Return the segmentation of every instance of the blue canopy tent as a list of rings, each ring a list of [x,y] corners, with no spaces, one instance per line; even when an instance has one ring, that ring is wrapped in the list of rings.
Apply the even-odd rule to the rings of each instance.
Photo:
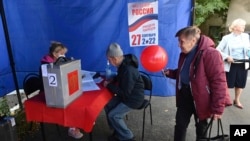
[[[22,87],[22,82],[25,75],[31,72],[38,72],[42,56],[48,53],[48,49],[51,41],[59,41],[66,45],[68,49],[67,56],[77,59],[81,59],[82,64],[82,69],[93,71],[104,71],[106,63],[105,51],[108,45],[112,42],[116,42],[120,44],[125,53],[133,53],[139,58],[145,46],[137,47],[130,47],[129,42],[127,6],[128,2],[148,2],[153,0],[106,0],[105,2],[98,0],[85,1],[81,0],[27,0],[23,1],[9,0],[2,0],[8,29],[4,29],[2,16],[3,12],[1,12],[0,31],[0,58],[1,62],[0,69],[0,97],[14,90]],[[163,47],[168,53],[168,63],[166,68],[176,68],[180,51],[178,47],[177,40],[174,36],[176,32],[181,28],[191,24],[193,0],[180,1],[182,0],[158,0],[159,14],[158,13],[159,26],[159,45]],[[164,77],[160,72],[154,73],[149,72],[152,77],[153,83],[153,94],[159,96],[171,96],[175,95],[174,85],[175,81]],[[9,32],[9,45],[6,37],[5,30]],[[139,70],[147,71],[140,65]],[[15,84],[15,77],[18,84]]]

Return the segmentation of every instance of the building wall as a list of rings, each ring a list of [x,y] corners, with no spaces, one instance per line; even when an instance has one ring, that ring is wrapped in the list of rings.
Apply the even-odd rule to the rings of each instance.
[[[222,20],[218,15],[214,15],[214,16],[208,19],[207,22],[206,22],[200,26],[201,30],[202,30],[203,34],[208,35],[209,35],[209,29],[211,29],[211,27],[216,27],[214,26],[219,27],[223,25],[223,21]]]
[[[227,20],[226,25],[229,26],[232,22],[234,19],[241,18],[245,20],[246,20],[247,24],[246,29],[246,31],[250,31],[250,0],[231,0],[231,2],[229,6],[229,8]]]
[[[206,20],[208,21],[200,26],[200,27],[203,33],[204,34],[209,36],[213,38],[215,37],[215,40],[218,42],[223,35],[228,33],[228,27],[232,22],[234,19],[241,18],[245,20],[246,20],[247,23],[245,31],[250,33],[250,0],[231,0],[229,7],[226,24],[218,15],[215,15],[208,20]],[[219,27],[224,27],[225,30],[221,30],[221,28]]]

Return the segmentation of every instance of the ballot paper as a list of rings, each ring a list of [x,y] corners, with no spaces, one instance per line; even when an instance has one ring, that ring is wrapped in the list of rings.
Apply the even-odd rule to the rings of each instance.
[[[83,92],[86,91],[100,90],[100,89],[97,85],[93,78],[93,76],[97,73],[95,72],[90,71],[82,70],[82,90]]]

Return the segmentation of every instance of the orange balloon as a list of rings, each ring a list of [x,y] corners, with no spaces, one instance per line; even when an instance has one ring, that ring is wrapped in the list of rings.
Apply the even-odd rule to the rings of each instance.
[[[142,52],[140,58],[142,66],[147,70],[151,72],[156,72],[160,71],[167,65],[168,61],[168,56],[166,51],[161,46],[157,45],[153,45],[145,48]]]

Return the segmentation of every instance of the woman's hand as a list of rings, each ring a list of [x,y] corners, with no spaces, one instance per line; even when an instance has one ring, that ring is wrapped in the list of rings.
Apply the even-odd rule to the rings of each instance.
[[[221,119],[222,117],[223,116],[218,114],[214,114],[210,117],[213,117],[214,120]]]
[[[162,70],[163,75],[168,76],[170,73],[169,69],[165,69],[167,70]]]
[[[230,56],[227,57],[227,62],[232,63],[234,62],[234,59]]]

